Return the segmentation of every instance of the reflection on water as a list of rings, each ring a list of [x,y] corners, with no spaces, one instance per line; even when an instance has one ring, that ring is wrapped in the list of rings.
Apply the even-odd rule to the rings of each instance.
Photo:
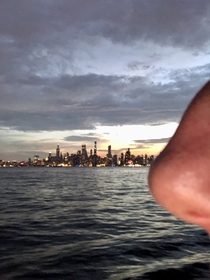
[[[1,211],[0,228],[0,273],[1,279],[106,279],[186,279],[209,279],[210,241],[206,232],[202,229],[185,223],[177,219],[156,204],[149,192],[147,185],[148,167],[142,168],[51,168],[32,168],[0,169],[1,186],[0,191],[0,207]]]

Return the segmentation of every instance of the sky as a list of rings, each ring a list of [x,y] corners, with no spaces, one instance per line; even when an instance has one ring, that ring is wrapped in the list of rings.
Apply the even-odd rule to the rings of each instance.
[[[0,9],[0,160],[26,160],[37,154],[42,158],[46,157],[51,150],[53,156],[58,142],[62,152],[76,153],[81,147],[85,142],[88,153],[97,140],[98,155],[106,156],[108,144],[112,146],[112,154],[119,154],[130,148],[133,155],[143,154],[156,155],[161,151],[175,131],[186,107],[199,89],[209,80],[210,68],[210,0],[204,0],[100,0],[23,0],[15,1],[1,0]]]

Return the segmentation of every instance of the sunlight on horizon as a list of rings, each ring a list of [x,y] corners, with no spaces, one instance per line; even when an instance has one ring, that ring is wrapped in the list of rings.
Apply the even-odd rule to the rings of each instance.
[[[30,149],[34,153],[35,151],[39,152],[49,153],[50,150],[54,153],[57,143],[60,143],[60,147],[62,152],[76,153],[79,150],[81,150],[81,145],[86,143],[87,150],[93,149],[94,141],[97,141],[97,146],[98,154],[102,156],[106,156],[108,147],[110,144],[113,152],[119,155],[130,147],[132,154],[152,154],[156,155],[161,151],[168,141],[168,140],[174,133],[178,126],[178,123],[173,122],[159,125],[134,125],[112,126],[105,126],[97,124],[93,130],[83,130],[61,131],[46,131],[26,132],[22,132],[14,130],[5,130],[3,134],[4,138],[6,141],[4,145],[6,150],[12,151],[15,156],[14,150],[17,145],[22,152],[30,153]],[[157,140],[164,139],[161,143]],[[70,136],[70,140],[66,139]]]
[[[173,123],[169,123],[160,125],[134,125],[112,126],[96,126],[96,133],[102,134],[104,135],[104,139],[111,139],[120,143],[125,144],[130,144],[134,143],[134,140],[150,140],[166,138],[171,137],[174,133],[178,126],[178,123],[172,122]]]

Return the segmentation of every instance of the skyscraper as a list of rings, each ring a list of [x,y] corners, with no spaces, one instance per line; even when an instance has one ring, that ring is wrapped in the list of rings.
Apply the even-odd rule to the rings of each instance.
[[[107,156],[110,160],[112,158],[111,147],[111,145],[109,145],[108,148],[108,152]]]
[[[93,163],[93,167],[96,167],[97,163],[97,143],[95,140],[94,145],[94,152]]]
[[[121,153],[120,161],[120,165],[123,166],[124,164],[124,155],[125,154]]]
[[[87,158],[87,155],[86,144],[82,144],[82,159],[83,163]]]
[[[108,166],[112,166],[112,158],[111,149],[111,145],[109,145],[108,148],[108,153],[106,158],[106,162],[105,165]]]
[[[129,147],[125,154],[125,164],[127,164],[130,159],[131,156],[130,149]]]
[[[59,143],[57,144],[56,153],[56,157],[59,158],[60,154],[60,152]]]

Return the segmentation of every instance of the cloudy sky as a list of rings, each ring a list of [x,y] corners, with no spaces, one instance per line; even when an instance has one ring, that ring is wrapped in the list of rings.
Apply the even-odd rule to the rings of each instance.
[[[58,141],[62,152],[73,153],[80,149],[82,144],[86,143],[88,151],[93,147],[93,141],[98,141],[98,154],[104,156],[107,152],[107,146],[111,144],[113,153],[119,154],[130,147],[133,154],[158,154],[173,134],[188,103],[199,89],[209,80],[210,68],[210,0],[204,0],[99,0],[1,0],[0,9],[0,159],[15,160],[26,160],[38,153],[42,159],[51,151],[53,155]]]

